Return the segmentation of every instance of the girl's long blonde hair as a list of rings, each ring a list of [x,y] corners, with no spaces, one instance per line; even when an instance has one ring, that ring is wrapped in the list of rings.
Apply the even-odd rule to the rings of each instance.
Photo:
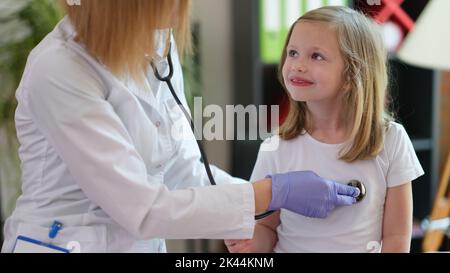
[[[382,38],[375,23],[362,14],[349,8],[329,6],[311,11],[299,18],[290,29],[283,52],[279,68],[279,79],[289,97],[289,114],[279,130],[280,138],[287,140],[292,139],[311,129],[311,124],[306,103],[293,100],[287,91],[282,74],[282,70],[287,56],[286,49],[293,30],[296,24],[303,21],[316,22],[325,22],[335,29],[344,61],[344,78],[350,87],[343,97],[344,106],[347,111],[346,118],[350,123],[350,144],[341,151],[340,159],[349,162],[368,159],[378,154],[383,148],[385,132],[389,122],[393,120],[392,116],[389,112],[386,103],[388,83],[387,55]]]
[[[175,35],[179,52],[184,53],[189,51],[191,43],[190,28],[190,0],[82,0],[80,5],[70,5],[64,0],[62,3],[77,33],[77,41],[84,44],[89,52],[118,76],[128,75],[140,82],[150,66],[145,56],[153,56],[155,52],[155,30],[169,26],[175,17],[178,23],[175,27]],[[178,5],[178,14],[174,14],[175,9]]]

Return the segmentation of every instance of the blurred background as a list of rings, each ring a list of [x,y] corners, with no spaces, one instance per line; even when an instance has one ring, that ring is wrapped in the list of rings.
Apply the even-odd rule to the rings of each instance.
[[[281,105],[281,122],[286,112],[286,98],[276,78],[277,67],[282,47],[290,25],[304,12],[325,5],[345,5],[365,12],[381,25],[389,53],[389,60],[392,76],[390,87],[399,121],[403,123],[412,140],[420,161],[427,174],[413,183],[414,205],[414,227],[411,252],[450,250],[448,223],[450,211],[448,184],[450,173],[450,163],[447,159],[450,146],[450,52],[449,48],[450,33],[446,29],[450,24],[447,17],[437,20],[430,7],[432,2],[440,2],[433,5],[450,13],[449,0],[213,0],[193,0],[193,10],[192,23],[194,32],[195,54],[185,60],[184,65],[187,97],[191,107],[194,96],[203,96],[203,105],[214,104],[224,107],[228,105]],[[20,193],[20,164],[17,153],[18,145],[16,138],[13,118],[16,103],[14,95],[30,50],[53,28],[63,15],[58,8],[57,0],[0,0],[0,208],[2,223],[14,208],[16,199]],[[252,171],[260,141],[209,141],[204,143],[211,162],[239,177],[248,179]],[[168,252],[225,252],[223,241],[207,240],[168,240]],[[418,25],[424,25],[427,18],[435,18],[430,30],[419,30]],[[432,50],[436,60],[429,56],[426,63],[420,61],[421,53]],[[431,49],[430,44],[448,46],[440,51],[435,48]],[[424,248],[425,239],[432,243],[429,248]],[[422,16],[427,7],[429,11],[426,19]],[[425,42],[424,49],[419,48],[420,41]]]

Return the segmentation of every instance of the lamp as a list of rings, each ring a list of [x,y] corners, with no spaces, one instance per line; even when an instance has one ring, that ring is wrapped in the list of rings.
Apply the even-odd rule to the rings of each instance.
[[[450,32],[448,28],[450,25],[450,0],[430,0],[422,13],[418,19],[414,28],[406,38],[398,53],[398,57],[403,61],[410,64],[421,67],[442,70],[450,70]],[[434,202],[429,221],[424,224],[426,230],[422,248],[424,252],[431,252],[438,251],[444,238],[445,233],[449,230],[450,210],[450,192],[448,187],[450,179],[450,153],[449,153]],[[448,223],[443,225],[441,223]]]
[[[398,57],[405,62],[422,67],[444,70],[450,70],[450,33],[449,29],[450,23],[450,1],[446,0],[430,0],[422,13],[418,19],[414,28],[408,35],[405,40],[398,53]]]

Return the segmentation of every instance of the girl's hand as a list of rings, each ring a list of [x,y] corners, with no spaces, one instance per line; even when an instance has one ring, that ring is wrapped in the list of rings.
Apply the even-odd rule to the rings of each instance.
[[[253,246],[253,240],[251,239],[247,239],[245,240],[226,240],[224,241],[227,248],[230,253],[249,253],[253,252],[254,247]]]

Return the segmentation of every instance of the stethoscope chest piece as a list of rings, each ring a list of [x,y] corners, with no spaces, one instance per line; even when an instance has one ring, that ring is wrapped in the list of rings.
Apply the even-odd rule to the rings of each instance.
[[[352,186],[358,188],[360,190],[360,194],[356,197],[356,199],[358,203],[362,201],[366,195],[366,189],[363,183],[358,180],[352,180],[347,184],[350,186]]]

